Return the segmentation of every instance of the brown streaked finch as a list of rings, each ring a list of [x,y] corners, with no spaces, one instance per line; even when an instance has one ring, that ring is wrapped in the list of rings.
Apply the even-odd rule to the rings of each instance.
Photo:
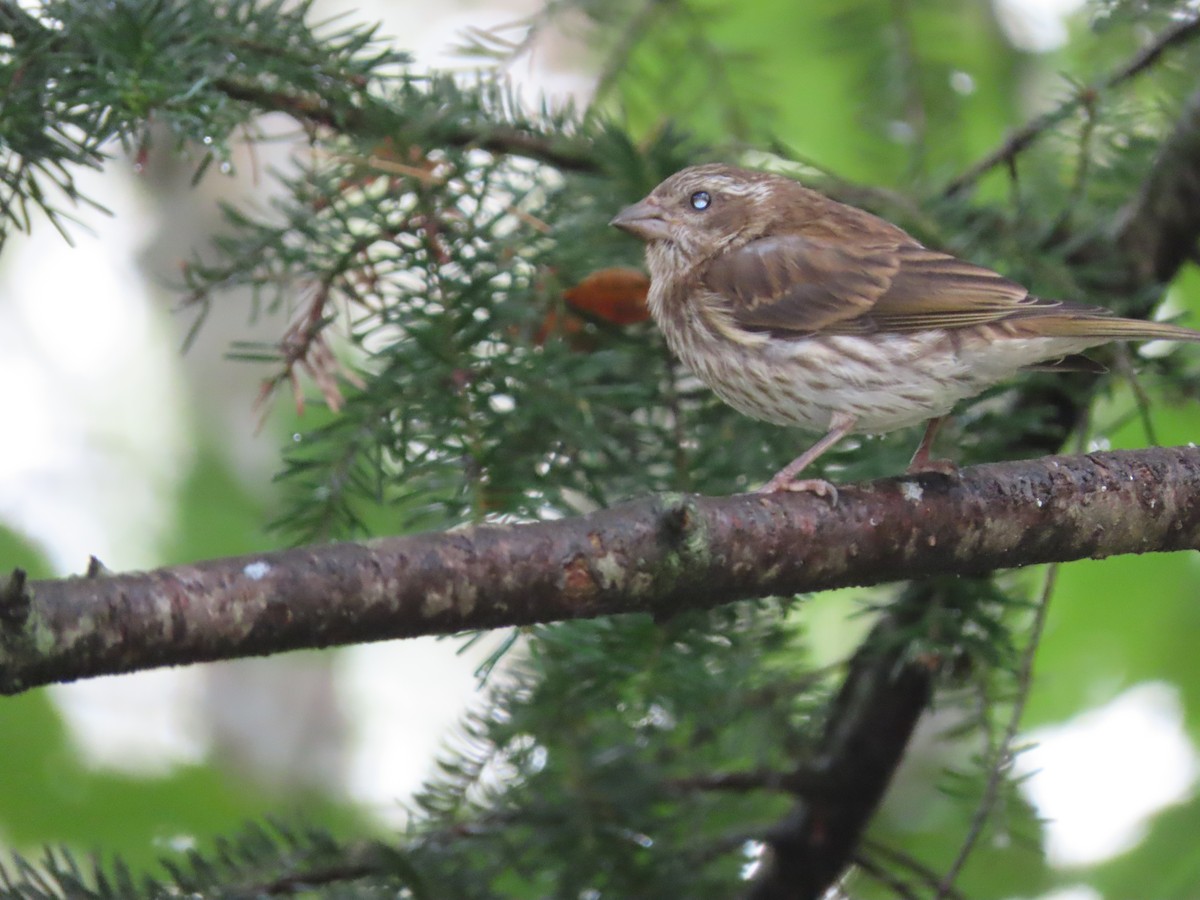
[[[832,486],[821,480],[796,480],[796,475],[850,433],[881,433],[929,422],[908,472],[943,470],[950,464],[929,457],[936,427],[957,403],[1025,369],[1076,354],[1109,341],[1130,339],[1200,341],[1200,332],[1169,324],[1118,318],[1103,308],[1041,298],[991,270],[926,247],[897,226],[857,208],[839,203],[780,175],[714,164],[689,167],[667,178],[643,200],[621,211],[610,224],[645,241],[651,285],[647,303],[671,350],[724,401],[750,417],[824,433],[823,437],[766,483],[765,492],[788,489],[832,493]]]

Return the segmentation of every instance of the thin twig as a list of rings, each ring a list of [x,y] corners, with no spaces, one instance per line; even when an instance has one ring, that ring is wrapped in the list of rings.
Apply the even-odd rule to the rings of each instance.
[[[566,142],[506,125],[475,129],[460,127],[440,136],[443,144],[459,147],[477,147],[494,153],[521,156],[546,163],[565,171],[593,173],[599,170],[599,165],[588,147],[582,143],[572,146]],[[354,109],[334,109],[322,98],[280,90],[271,90],[256,84],[231,78],[217,78],[213,84],[230,98],[251,104],[263,110],[280,111],[300,120],[317,124],[342,132],[374,127],[365,113]]]
[[[722,859],[732,852],[742,850],[748,845],[762,846],[762,839],[761,830],[748,831],[732,831],[696,848],[693,852],[687,854],[689,860],[693,866],[702,866],[714,861]]]
[[[1094,102],[1097,94],[1111,89],[1139,75],[1155,63],[1167,49],[1184,42],[1200,34],[1200,15],[1175,22],[1118,68],[1103,78],[1081,89],[1057,107],[1036,117],[1014,132],[995,150],[950,182],[942,191],[942,196],[951,197],[977,181],[982,175],[999,165],[1009,163],[1038,137],[1071,115],[1081,106]]]
[[[1022,655],[1017,676],[1018,688],[1008,722],[999,745],[993,754],[984,791],[959,851],[943,877],[935,895],[935,900],[952,897],[953,884],[981,836],[996,801],[1000,786],[1011,764],[1013,757],[1011,748],[1020,726],[1020,722],[1032,685],[1032,671],[1035,657],[1044,628],[1049,605],[1056,579],[1058,567],[1055,563],[1048,568],[1044,586],[1036,606],[1029,640]]]
[[[691,30],[688,39],[688,46],[696,60],[702,61],[702,70],[708,73],[712,93],[721,95],[721,113],[728,135],[738,139],[746,139],[751,131],[744,107],[746,98],[739,98],[732,88],[730,72],[740,67],[745,69],[745,64],[735,60],[732,68],[726,55],[707,38],[704,27],[705,22],[704,15],[693,8],[689,3],[676,0],[675,8]]]
[[[1135,398],[1135,408],[1149,446],[1159,446],[1160,444],[1151,414],[1152,402],[1143,385],[1132,363],[1130,350],[1126,344],[1117,344],[1115,354],[1116,368],[1129,385]]]
[[[659,0],[644,0],[642,8],[632,15],[619,37],[614,43],[615,50],[602,67],[593,92],[590,107],[595,110],[598,104],[610,92],[618,77],[626,68],[631,57],[641,38],[653,32],[654,20],[669,8],[670,4]]]
[[[934,888],[938,887],[942,880],[942,876],[932,868],[922,863],[911,855],[878,841],[867,839],[863,843],[863,849],[873,856],[883,857],[888,861],[908,869],[929,887]],[[947,892],[945,896],[950,900],[965,900],[964,894],[951,886],[941,888]]]
[[[1079,143],[1076,161],[1076,170],[1069,198],[1050,233],[1062,233],[1068,230],[1072,216],[1085,197],[1093,159],[1092,146],[1097,120],[1094,95],[1090,95],[1083,104],[1084,119],[1079,138]]]
[[[909,900],[920,900],[919,894],[906,882],[869,858],[860,853],[854,853],[852,857],[852,862],[867,875],[884,885],[897,896]]]
[[[802,767],[790,772],[774,770],[758,770],[688,776],[668,780],[667,786],[678,791],[711,791],[744,792],[759,790],[785,792],[810,797],[823,796],[845,788],[844,781],[839,781],[837,773],[809,767]]]
[[[236,896],[254,897],[269,896],[288,896],[305,894],[320,886],[344,884],[367,878],[378,877],[395,874],[389,864],[389,851],[381,844],[364,843],[345,847],[344,858],[330,864],[309,869],[302,868],[280,875],[272,880],[246,886],[235,892]]]

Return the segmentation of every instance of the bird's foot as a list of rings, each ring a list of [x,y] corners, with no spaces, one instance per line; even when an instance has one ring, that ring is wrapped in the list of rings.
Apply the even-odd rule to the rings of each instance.
[[[906,469],[906,475],[914,475],[932,473],[940,474],[947,477],[955,477],[958,473],[958,465],[951,459],[933,459],[928,457],[923,459],[914,459]]]
[[[951,459],[935,459],[931,456],[934,439],[945,420],[945,416],[933,418],[929,421],[921,441],[906,470],[906,475],[912,475],[928,473],[935,473],[950,477],[957,476],[958,466]]]
[[[838,491],[835,485],[825,479],[796,479],[785,471],[779,473],[755,493],[770,494],[782,492],[806,492],[829,498],[831,505],[836,507],[838,500]]]

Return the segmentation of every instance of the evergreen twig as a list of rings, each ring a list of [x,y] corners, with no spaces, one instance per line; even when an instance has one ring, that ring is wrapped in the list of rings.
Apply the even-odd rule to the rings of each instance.
[[[951,197],[969,187],[990,170],[1000,165],[1008,165],[1033,142],[1075,113],[1081,107],[1094,103],[1097,96],[1116,87],[1148,70],[1170,49],[1200,36],[1200,16],[1189,16],[1172,23],[1119,67],[1091,84],[1076,91],[1066,100],[1053,109],[1034,118],[1008,136],[1001,145],[948,183],[941,192],[944,197]]]

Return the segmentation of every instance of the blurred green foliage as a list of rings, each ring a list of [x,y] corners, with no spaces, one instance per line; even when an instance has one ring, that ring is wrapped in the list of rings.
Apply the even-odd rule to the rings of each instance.
[[[1200,53],[1178,46],[1141,78],[1092,98],[1016,158],[953,197],[944,188],[1021,123],[1104,78],[1187,4],[1106,2],[1076,16],[1064,47],[1041,55],[1013,47],[989,2],[572,2],[556,0],[525,24],[535,33],[580,30],[600,86],[591,108],[521,105],[496,69],[472,78],[425,77],[399,69],[404,57],[344,20],[311,34],[304,16],[271,3],[199,4],[118,2],[135,27],[98,61],[87,49],[112,24],[73,15],[77,4],[45,3],[39,13],[71,24],[47,36],[2,3],[0,23],[21,47],[72,61],[72,78],[104,84],[107,119],[70,106],[68,122],[137,148],[147,109],[168,110],[173,134],[227,160],[229,135],[265,109],[305,120],[318,147],[268,209],[230,208],[225,233],[186,270],[190,301],[214,315],[244,315],[223,297],[229,287],[249,290],[257,313],[312,326],[237,352],[277,375],[279,387],[307,363],[334,409],[311,409],[285,440],[281,511],[250,493],[207,443],[179,496],[179,529],[164,562],[258,550],[281,542],[450,526],[490,518],[550,518],[664,488],[726,493],[757,484],[793,453],[804,437],[740,418],[680,373],[651,327],[583,318],[574,332],[546,327],[569,312],[562,294],[599,268],[638,264],[641,250],[606,227],[610,214],[676,168],[706,158],[797,162],[810,183],[887,215],[927,241],[997,268],[1047,295],[1080,299],[1095,276],[1071,260],[1074,248],[1107,235],[1119,208],[1133,197],[1194,80]],[[846,662],[890,591],[742,604],[658,623],[640,615],[527,630],[463,729],[469,744],[451,752],[415,804],[424,814],[392,856],[310,896],[393,896],[401,883],[416,896],[730,896],[749,870],[756,840],[787,811],[789,799],[773,791],[706,791],[695,782],[725,772],[783,771],[815,747]],[[870,834],[867,857],[929,896],[969,831],[996,741],[1022,685],[1016,675],[1040,578],[1022,572],[927,616],[905,636],[913,654],[958,659]],[[175,836],[234,835],[238,821],[280,811],[277,799],[203,766],[144,781],[85,770],[43,694],[1,702],[0,836],[22,850],[48,840],[117,855],[141,869]],[[1197,559],[1180,554],[1071,564],[1059,574],[1024,719],[1026,726],[1063,722],[1147,679],[1178,688],[1190,737],[1198,738]],[[1009,779],[956,886],[967,897],[1029,896],[1069,884],[1090,884],[1107,897],[1184,897],[1200,882],[1190,845],[1198,810],[1195,797],[1159,814],[1135,851],[1087,870],[1055,871],[1043,860],[1041,824]],[[1139,446],[1194,437],[1199,363],[1186,353],[1137,361],[1138,391],[1113,371],[1079,440]],[[1006,405],[1019,395],[1004,387],[966,410],[947,436],[961,462],[993,458],[1017,436],[1046,428],[1044,409]],[[70,143],[48,162],[35,156],[52,134],[30,116],[10,118],[5,196],[19,196],[44,171],[70,196],[70,164],[93,162],[95,140]],[[844,481],[900,470],[916,436],[905,434],[838,448],[826,471]],[[340,853],[337,841],[301,851],[263,839],[245,854],[284,874]],[[356,815],[322,798],[297,815],[352,832]],[[853,897],[904,896],[860,869],[845,885]],[[325,333],[336,333],[353,380],[313,353]],[[1200,313],[1200,279],[1188,269],[1173,287],[1180,306]],[[237,880],[237,861],[200,879],[208,889]],[[513,47],[477,38],[499,63]],[[0,559],[27,561],[3,536]],[[11,78],[20,53],[0,51]],[[29,225],[11,206],[9,225]]]

